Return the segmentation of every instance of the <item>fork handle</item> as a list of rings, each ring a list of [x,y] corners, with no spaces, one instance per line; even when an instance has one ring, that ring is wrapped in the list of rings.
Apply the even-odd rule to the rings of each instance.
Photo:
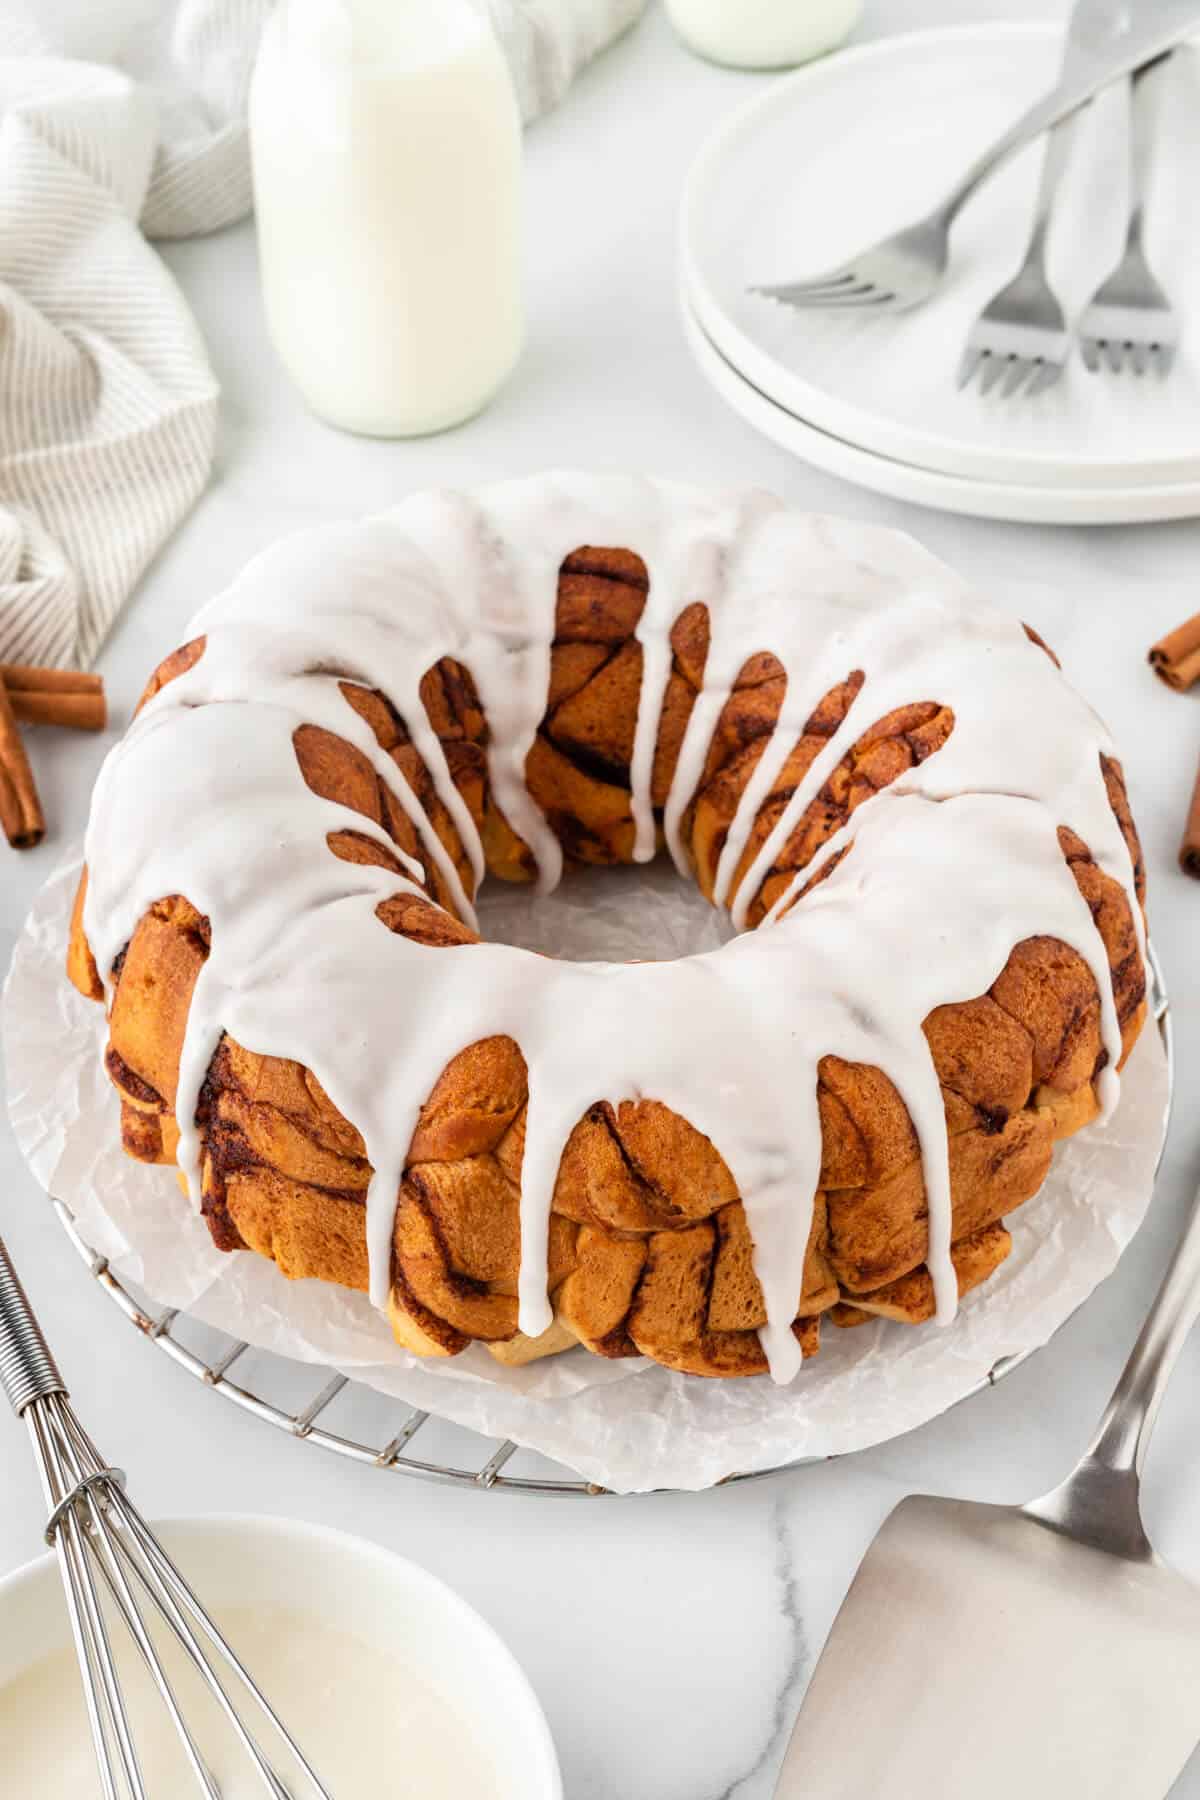
[[[938,210],[938,216],[948,227],[981,183],[1016,152],[1083,106],[1105,87],[1158,59],[1200,29],[1200,0],[1159,0],[1133,17],[1120,19],[1111,36],[1097,43],[1079,47],[1068,54],[1060,83],[1017,120],[974,164]]]
[[[20,1416],[36,1400],[55,1394],[66,1394],[67,1390],[4,1244],[0,1238],[0,1384],[15,1412]]]
[[[1041,265],[1044,261],[1047,236],[1058,191],[1070,161],[1075,135],[1076,116],[1071,115],[1050,130],[1043,159],[1032,230],[1025,263]]]
[[[1131,197],[1128,242],[1133,245],[1141,245],[1146,210],[1153,173],[1155,145],[1158,140],[1163,91],[1159,77],[1164,66],[1169,60],[1169,54],[1136,70],[1132,79],[1130,102],[1131,109],[1130,160]]]

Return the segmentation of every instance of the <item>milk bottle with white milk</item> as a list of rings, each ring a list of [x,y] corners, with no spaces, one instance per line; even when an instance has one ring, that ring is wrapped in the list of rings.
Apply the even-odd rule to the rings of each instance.
[[[520,197],[521,127],[509,71],[483,12],[466,0],[279,0],[264,29],[250,100],[251,141],[262,287],[270,335],[288,371],[314,412],[339,427],[380,436],[418,435],[455,425],[481,409],[503,383],[518,357],[522,334]]]
[[[707,59],[732,66],[755,69],[794,66],[830,51],[847,37],[860,17],[863,0],[667,0],[667,10],[678,32],[688,46]]]

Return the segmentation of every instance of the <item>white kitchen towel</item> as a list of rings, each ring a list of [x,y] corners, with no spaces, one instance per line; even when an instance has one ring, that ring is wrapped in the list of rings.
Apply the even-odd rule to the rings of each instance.
[[[155,158],[158,120],[151,100],[126,74],[92,64],[45,58],[0,58],[0,660],[65,664],[90,661],[125,598],[156,550],[198,496],[212,467],[218,390],[202,342],[174,281],[137,226]]]
[[[644,10],[648,0],[486,0],[493,25],[508,58],[526,122],[557,106],[579,70],[634,24]]]
[[[215,448],[218,389],[202,342],[175,282],[146,241],[211,231],[245,216],[252,205],[245,104],[258,37],[273,0],[0,0],[0,661],[89,662],[144,568],[193,503],[209,477]],[[582,65],[635,21],[646,0],[485,0],[507,55],[527,121],[556,103]]]

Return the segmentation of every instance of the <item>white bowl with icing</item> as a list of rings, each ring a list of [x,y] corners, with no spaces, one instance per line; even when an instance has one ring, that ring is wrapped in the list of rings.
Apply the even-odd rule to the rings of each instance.
[[[236,1516],[171,1522],[161,1528],[162,1539],[338,1800],[364,1800],[400,1790],[430,1800],[562,1800],[562,1783],[550,1732],[533,1690],[512,1655],[486,1622],[444,1583],[407,1560],[340,1532],[277,1518]],[[50,1800],[93,1792],[96,1776],[57,1565],[48,1555],[0,1582],[0,1759],[5,1791]],[[187,1793],[164,1708],[131,1663],[126,1668],[135,1731],[149,1793]],[[187,1710],[227,1800],[248,1800],[262,1792],[247,1760],[200,1703]]]

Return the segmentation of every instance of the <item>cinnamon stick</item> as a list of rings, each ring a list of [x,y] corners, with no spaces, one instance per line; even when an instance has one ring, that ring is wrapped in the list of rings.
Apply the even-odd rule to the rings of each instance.
[[[1198,772],[1179,854],[1180,866],[1185,873],[1200,880],[1200,770]]]
[[[0,664],[0,684],[6,689],[15,717],[20,721],[91,731],[102,731],[108,721],[102,677],[77,671]]]
[[[1165,683],[1178,691],[1184,691],[1200,678],[1200,614],[1196,614],[1149,649],[1148,659],[1151,666]]]
[[[45,822],[33,775],[6,687],[0,684],[0,823],[10,844],[17,849],[29,848],[39,844],[45,833]]]

